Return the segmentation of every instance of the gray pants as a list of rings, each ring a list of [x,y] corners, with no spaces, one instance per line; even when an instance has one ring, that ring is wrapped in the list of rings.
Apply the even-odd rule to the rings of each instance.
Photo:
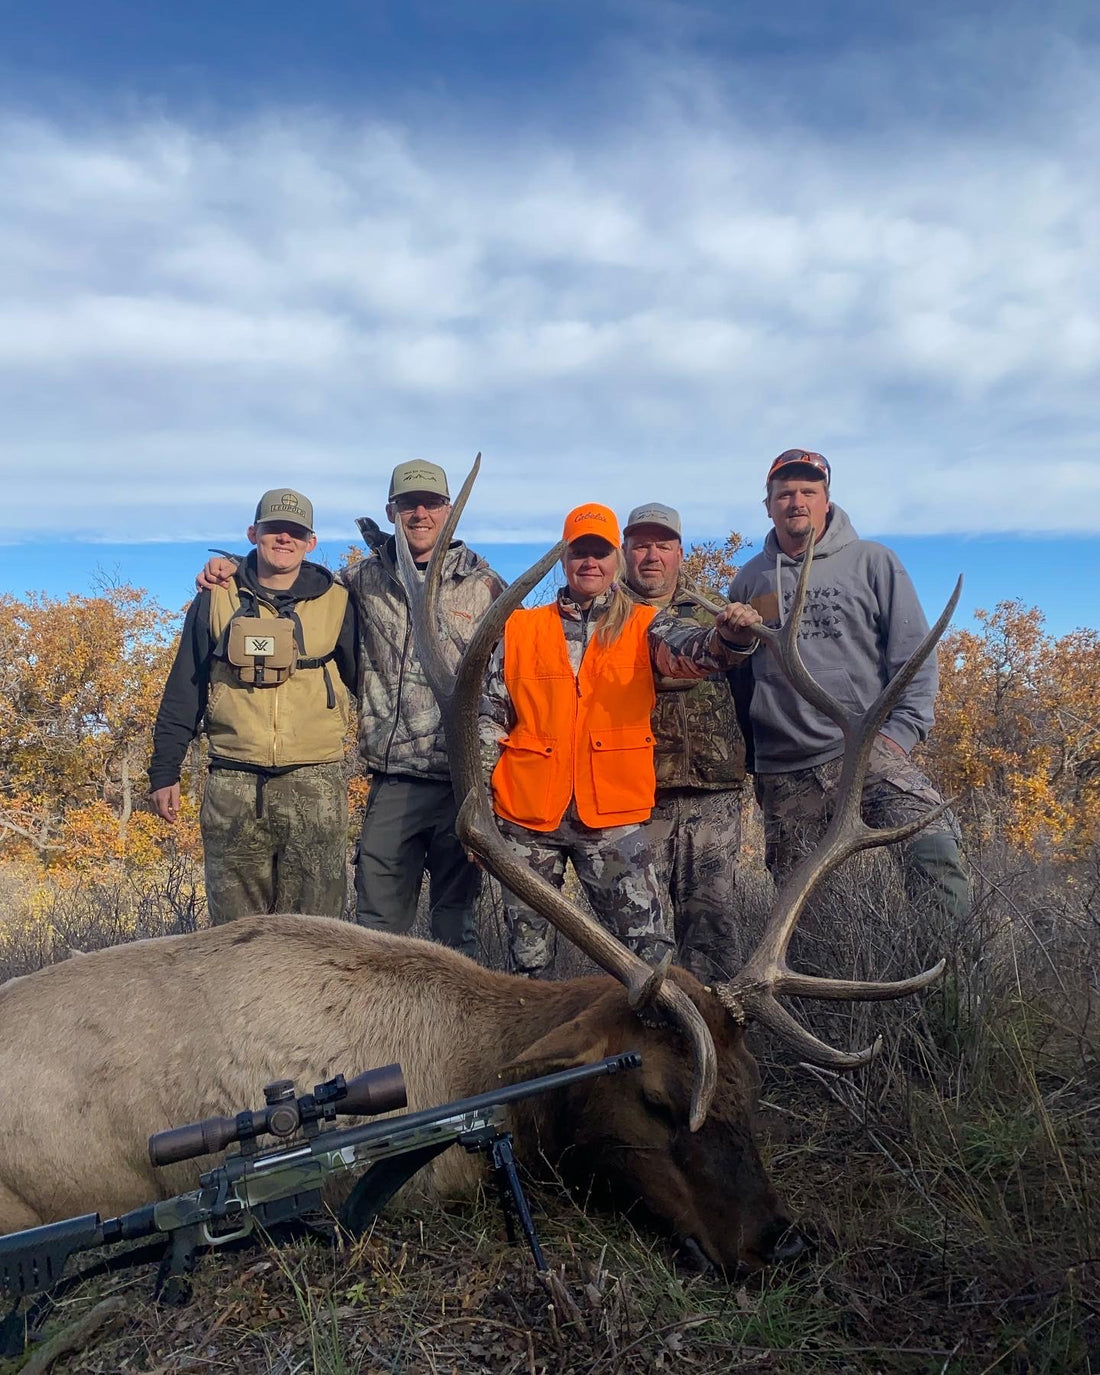
[[[736,788],[717,791],[674,789],[659,791],[652,816],[646,827],[660,880],[668,894],[674,918],[678,962],[706,983],[727,978],[740,966],[741,952],[733,917],[736,871],[741,829],[741,790]]]
[[[206,782],[200,817],[209,918],[212,924],[222,924],[246,914],[285,912],[343,917],[346,885],[347,796],[341,763],[307,765],[287,773],[268,777],[248,772],[212,768]]]
[[[569,859],[601,924],[644,960],[654,964],[672,947],[665,907],[666,899],[644,823],[594,830],[568,814],[554,832],[535,832],[500,819],[500,831],[525,864],[554,886],[562,889]],[[502,889],[512,969],[532,977],[545,977],[552,958],[553,927],[506,888]]]
[[[424,871],[430,878],[430,919],[433,938],[476,959],[477,950],[477,923],[475,907],[482,879],[478,868],[468,861],[455,833],[456,806],[450,782],[376,773],[373,777],[355,858],[356,921],[372,929],[408,934],[414,924]]]
[[[814,768],[779,774],[761,774],[756,777],[756,794],[764,813],[767,867],[779,883],[801,856],[818,841],[829,820],[843,761],[838,757]],[[958,847],[959,829],[954,815],[948,810],[905,843],[902,852],[903,875],[909,900],[919,907],[933,906],[955,918],[965,918],[970,912],[969,882]],[[894,827],[930,813],[943,799],[929,779],[908,758],[879,739],[873,747],[861,804],[863,820],[875,828]]]

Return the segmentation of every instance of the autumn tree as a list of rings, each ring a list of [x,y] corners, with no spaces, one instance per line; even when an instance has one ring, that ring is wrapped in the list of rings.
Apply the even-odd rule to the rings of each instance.
[[[730,583],[738,570],[738,564],[734,561],[742,549],[748,547],[740,534],[732,530],[720,544],[717,540],[698,542],[691,546],[684,560],[684,571],[702,587],[710,590],[723,598],[727,595]]]
[[[151,728],[171,656],[174,616],[131,585],[105,584],[96,595],[54,599],[35,593],[24,599],[0,595],[0,845],[6,853],[26,851],[43,860],[70,852],[74,846],[125,845],[150,746]]]
[[[927,749],[937,777],[947,793],[960,795],[958,809],[972,839],[983,841],[1000,834],[1022,852],[1064,858],[1080,857],[1100,842],[1100,671],[1100,636],[1092,630],[1079,630],[1055,640],[1044,633],[1042,613],[1017,601],[1004,601],[991,612],[977,611],[978,631],[958,630],[945,637],[940,650],[940,685],[935,728]]]

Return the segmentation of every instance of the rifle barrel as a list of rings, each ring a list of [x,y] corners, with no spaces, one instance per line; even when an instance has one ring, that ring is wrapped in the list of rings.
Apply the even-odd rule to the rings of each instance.
[[[455,1117],[514,1102],[590,1079],[634,1069],[641,1065],[641,1054],[630,1050],[598,1061],[507,1085],[468,1098],[371,1123],[341,1134],[341,1141],[351,1145],[448,1120]],[[322,1153],[327,1149],[326,1140],[333,1133],[325,1132],[312,1139],[309,1144],[314,1153]]]

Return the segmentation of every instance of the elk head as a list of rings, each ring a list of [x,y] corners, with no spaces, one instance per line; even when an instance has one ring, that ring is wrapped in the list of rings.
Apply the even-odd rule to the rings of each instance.
[[[944,962],[912,978],[885,984],[803,976],[788,969],[785,952],[813,887],[853,852],[907,838],[926,821],[887,830],[868,829],[860,818],[860,797],[874,738],[895,703],[946,627],[961,590],[961,579],[945,611],[911,658],[864,714],[850,715],[808,675],[797,650],[797,633],[812,560],[812,546],[805,558],[794,605],[782,631],[754,626],[798,691],[840,725],[846,743],[837,808],[818,847],[801,861],[781,887],[758,947],[738,974],[719,987],[705,989],[685,971],[646,965],[585,912],[524,865],[499,833],[482,775],[477,730],[478,703],[489,658],[509,616],[564,553],[563,540],[507,588],[481,619],[455,671],[446,662],[438,608],[443,559],[480,467],[480,453],[450,513],[423,578],[416,570],[399,525],[396,536],[400,573],[410,605],[418,655],[440,706],[459,811],[457,834],[491,874],[551,922],[590,958],[624,985],[627,994],[593,984],[592,1004],[529,1048],[516,1067],[537,1070],[584,1062],[622,1048],[642,1050],[643,1072],[624,1081],[596,1081],[562,1097],[569,1149],[560,1156],[564,1170],[600,1178],[618,1195],[642,1204],[678,1238],[694,1242],[707,1259],[730,1270],[739,1261],[758,1265],[797,1253],[803,1243],[780,1210],[751,1137],[758,1073],[743,1038],[748,1020],[758,1019],[796,1047],[806,1060],[836,1068],[863,1065],[879,1046],[851,1054],[831,1048],[798,1024],[777,1000],[782,993],[831,999],[888,999],[912,994],[940,977]],[[691,1048],[691,1074],[685,1072],[684,1041]]]

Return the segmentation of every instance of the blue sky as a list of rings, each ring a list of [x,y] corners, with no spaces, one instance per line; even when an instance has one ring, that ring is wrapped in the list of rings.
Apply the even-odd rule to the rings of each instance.
[[[170,604],[183,600],[197,549],[235,542],[261,489],[287,483],[310,493],[330,557],[354,536],[353,515],[380,511],[389,468],[407,456],[433,457],[459,476],[479,448],[486,458],[466,532],[506,573],[557,534],[564,509],[593,497],[620,509],[654,498],[680,507],[689,537],[763,533],[760,490],[768,458],[794,444],[821,449],[834,462],[834,493],[860,530],[897,546],[933,613],[956,570],[968,575],[964,612],[1013,596],[1042,607],[1054,632],[1100,623],[1095,568],[1100,546],[1100,193],[1094,157],[1100,131],[1099,24],[1095,5],[940,4],[432,3],[6,3],[0,0],[0,284],[0,449],[9,495],[0,559],[0,590],[85,590],[96,566],[148,586]]]

